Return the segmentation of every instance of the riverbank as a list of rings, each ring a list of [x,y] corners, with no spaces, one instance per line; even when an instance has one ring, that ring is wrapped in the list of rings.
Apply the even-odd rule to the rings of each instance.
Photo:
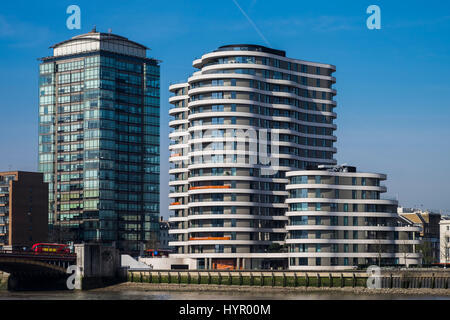
[[[189,284],[161,284],[147,283],[126,282],[107,287],[91,290],[93,292],[118,292],[125,291],[156,292],[160,291],[169,292],[183,292],[187,293],[200,292],[242,293],[263,294],[273,293],[274,294],[328,294],[345,294],[371,296],[385,295],[390,296],[431,296],[450,297],[450,289],[401,289],[397,288],[389,289],[370,289],[362,287],[346,287],[342,288],[334,287],[267,287],[219,285]]]

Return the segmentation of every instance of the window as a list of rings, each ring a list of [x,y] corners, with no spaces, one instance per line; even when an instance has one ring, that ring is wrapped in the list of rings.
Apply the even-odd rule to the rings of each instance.
[[[308,177],[306,176],[299,176],[291,178],[291,183],[294,184],[307,184],[308,182]]]
[[[336,216],[331,216],[330,219],[330,225],[333,226],[337,226],[338,224],[338,217]]]
[[[307,231],[299,230],[292,230],[290,236],[291,234],[291,239],[307,239],[308,237],[308,233]]]
[[[290,211],[307,211],[308,209],[308,203],[292,203],[294,204],[290,204]]]
[[[317,184],[321,184],[321,176],[315,176],[315,183]]]
[[[212,118],[212,124],[223,124],[224,122],[224,118]]]
[[[348,218],[346,215],[344,218],[344,226],[348,226]]]
[[[321,198],[321,189],[316,189],[316,198]]]
[[[307,225],[308,223],[308,216],[302,216],[300,217],[292,217],[291,220],[291,225]]]
[[[224,105],[212,105],[212,111],[215,112],[219,112],[224,111]]]

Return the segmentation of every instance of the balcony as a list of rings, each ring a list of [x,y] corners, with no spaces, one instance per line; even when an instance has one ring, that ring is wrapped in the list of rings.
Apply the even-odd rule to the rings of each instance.
[[[231,185],[224,185],[220,186],[202,186],[194,187],[190,187],[189,190],[195,190],[212,189],[227,189],[231,188]]]
[[[200,241],[217,240],[231,240],[231,237],[192,237],[188,239],[190,240],[188,241]]]

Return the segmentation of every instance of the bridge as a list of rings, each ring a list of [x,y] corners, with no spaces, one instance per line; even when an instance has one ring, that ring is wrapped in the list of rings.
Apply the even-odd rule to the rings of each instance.
[[[8,288],[12,290],[28,288],[32,289],[37,288],[45,288],[49,287],[56,288],[63,288],[68,275],[67,268],[71,265],[76,265],[77,259],[76,254],[63,254],[41,253],[22,251],[0,250],[0,270],[9,274],[8,284]]]
[[[113,247],[100,244],[90,243],[84,244],[75,244],[75,253],[70,254],[42,253],[22,251],[14,251],[0,250],[0,271],[9,274],[8,283],[8,290],[35,289],[35,290],[50,289],[67,289],[66,280],[71,275],[67,273],[67,268],[72,265],[76,265],[80,272],[82,289],[86,289],[104,286],[126,279],[126,274],[121,267],[119,250]]]
[[[65,274],[68,267],[76,264],[76,254],[62,254],[40,253],[22,251],[0,250],[0,270],[11,274],[32,273],[46,273],[59,274],[61,273]]]

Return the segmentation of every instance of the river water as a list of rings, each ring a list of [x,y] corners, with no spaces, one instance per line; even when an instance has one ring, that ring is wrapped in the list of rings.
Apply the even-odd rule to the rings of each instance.
[[[16,292],[0,291],[0,300],[273,300],[371,300],[450,300],[450,296],[435,296],[419,295],[415,296],[405,295],[391,295],[387,294],[377,295],[370,295],[346,293],[277,293],[227,292],[184,292],[162,291],[141,291],[129,289],[131,290],[113,291],[109,292],[92,290],[93,291],[55,291],[33,292]]]

